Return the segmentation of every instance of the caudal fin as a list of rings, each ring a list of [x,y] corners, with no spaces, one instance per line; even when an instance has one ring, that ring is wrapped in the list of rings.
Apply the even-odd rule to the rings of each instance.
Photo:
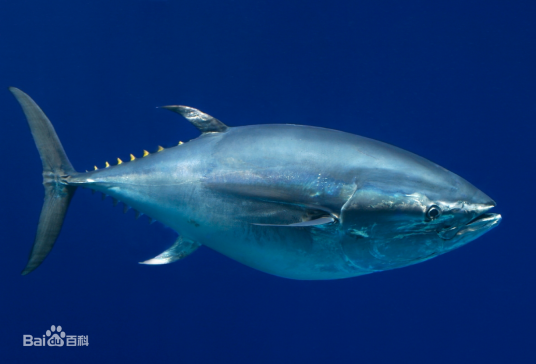
[[[77,187],[68,185],[67,179],[76,172],[70,162],[51,123],[47,117],[39,107],[27,94],[16,88],[10,87],[9,89],[19,102],[25,114],[42,161],[43,167],[43,183],[45,190],[45,198],[41,213],[34,243],[26,266],[22,272],[22,276],[30,273],[41,264],[53,247],[62,227],[65,215],[71,199]]]

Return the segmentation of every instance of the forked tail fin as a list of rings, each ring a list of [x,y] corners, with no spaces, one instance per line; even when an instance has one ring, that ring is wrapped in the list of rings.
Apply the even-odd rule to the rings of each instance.
[[[43,164],[43,182],[45,190],[45,198],[41,213],[34,243],[26,266],[22,272],[22,276],[30,273],[41,264],[53,247],[62,227],[64,218],[71,199],[77,188],[68,184],[67,179],[76,173],[68,158],[50,121],[39,107],[27,94],[16,88],[10,87],[9,89],[19,102],[25,114]]]

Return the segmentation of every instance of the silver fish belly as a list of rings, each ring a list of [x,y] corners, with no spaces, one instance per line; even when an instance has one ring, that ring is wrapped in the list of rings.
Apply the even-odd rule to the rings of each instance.
[[[182,115],[201,131],[201,137],[137,159],[85,173],[76,172],[70,163],[49,120],[29,96],[17,89],[10,88],[21,104],[26,115],[43,162],[45,198],[34,246],[23,274],[27,274],[40,265],[52,248],[58,236],[70,201],[77,186],[99,191],[174,229],[180,236],[168,250],[142,264],[166,264],[182,259],[204,245],[248,266],[281,277],[312,280],[346,278],[411,265],[450,251],[475,239],[500,223],[501,215],[487,212],[496,205],[494,201],[464,179],[419,156],[385,143],[340,131],[299,125],[257,125],[241,127],[229,127],[218,120],[196,109],[183,106],[164,107]]]

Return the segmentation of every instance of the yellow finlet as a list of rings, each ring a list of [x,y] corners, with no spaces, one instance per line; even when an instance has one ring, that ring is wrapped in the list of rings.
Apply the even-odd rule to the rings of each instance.
[[[110,166],[110,165],[106,160],[106,168],[109,168]]]
[[[94,170],[98,170],[97,166],[94,166]]]
[[[158,152],[160,152],[164,150],[165,149],[161,146],[158,146]]]
[[[117,158],[118,164],[119,165],[123,163],[121,159],[119,158]]]
[[[144,150],[143,158],[144,157],[145,157],[149,155],[150,153],[148,151]]]
[[[181,141],[179,141],[178,145],[180,145],[185,144]]]
[[[130,161],[134,161],[136,159],[134,155],[132,154],[130,154]]]

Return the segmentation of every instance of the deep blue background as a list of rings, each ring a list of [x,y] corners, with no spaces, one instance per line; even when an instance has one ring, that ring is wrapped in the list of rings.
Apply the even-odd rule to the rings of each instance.
[[[4,1],[0,1],[0,127],[0,357],[2,363],[63,362],[296,363],[300,362],[397,363],[536,363],[536,280],[534,220],[536,101],[536,2],[530,1],[347,1],[242,0],[228,1],[101,1]],[[158,223],[149,226],[144,218],[139,220],[84,190],[77,192],[54,250],[37,272],[21,277],[34,236],[43,196],[40,161],[22,113],[7,87],[15,85],[31,95],[50,117],[74,166],[81,171],[127,156],[193,139],[199,134],[187,121],[155,106],[181,104],[194,106],[233,126],[262,123],[299,123],[333,128],[378,139],[415,152],[464,177],[495,199],[504,220],[498,228],[459,250],[411,267],[340,281],[291,281],[255,271],[205,248],[179,263],[153,268],[136,264],[168,248],[176,234]],[[88,348],[23,348],[22,334],[42,335],[52,325],[61,325],[68,334],[90,335]]]

